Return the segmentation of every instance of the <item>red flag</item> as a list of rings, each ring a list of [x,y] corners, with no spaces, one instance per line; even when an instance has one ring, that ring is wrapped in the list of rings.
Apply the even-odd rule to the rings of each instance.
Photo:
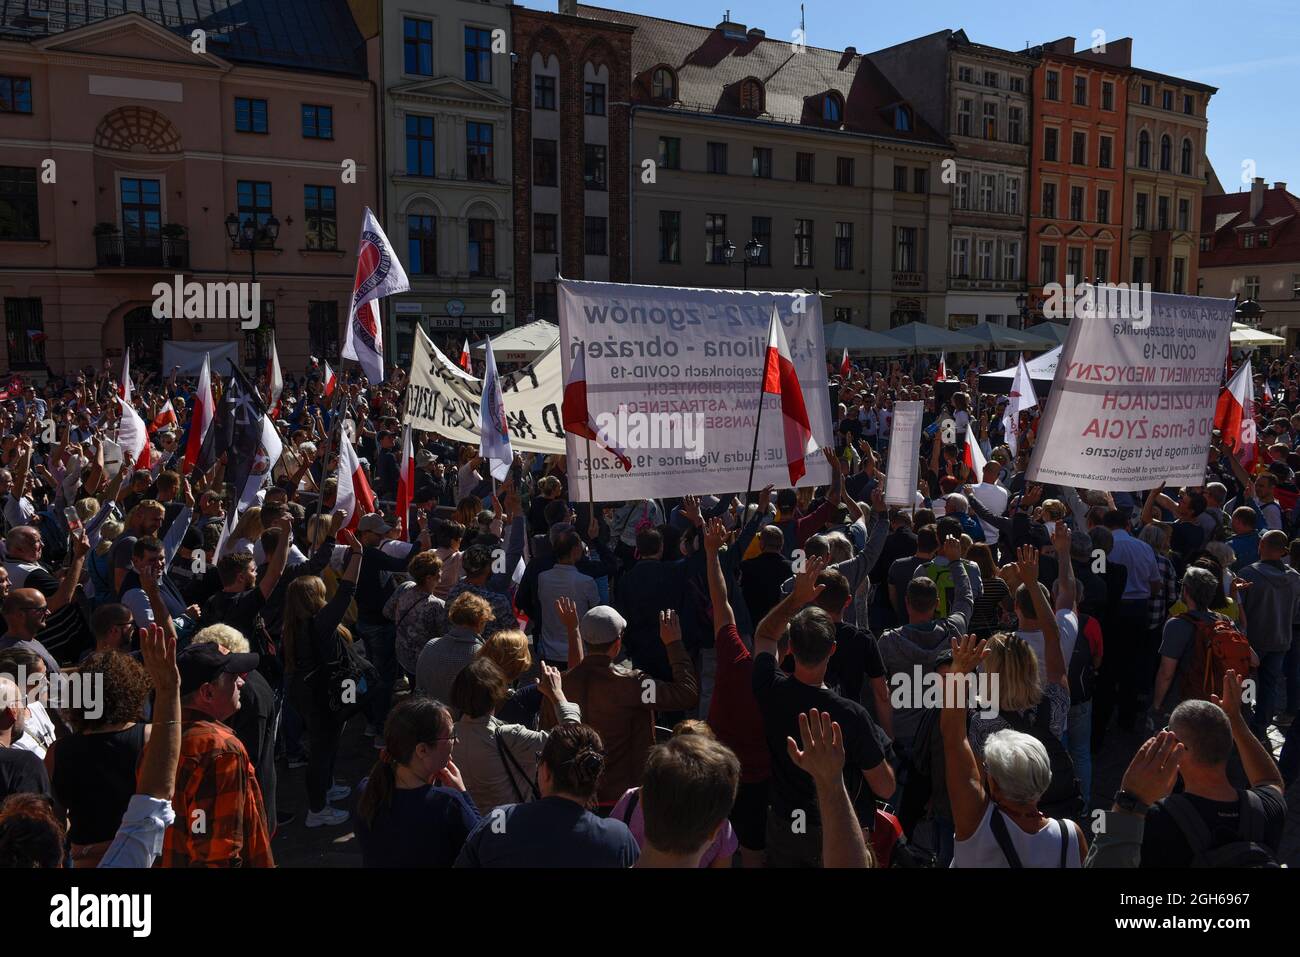
[[[848,349],[845,346],[840,367],[840,375],[842,379],[847,379],[851,372],[851,366]]]
[[[162,429],[178,425],[178,420],[170,399],[169,399],[150,423],[148,427],[148,432],[151,435]]]
[[[330,367],[327,361],[324,364],[324,372],[323,376],[324,382],[324,393],[327,398],[331,397],[336,388],[337,382],[336,374]]]
[[[763,375],[763,393],[779,395],[781,400],[787,466],[791,484],[795,485],[805,473],[804,458],[816,452],[818,447],[813,437],[809,417],[783,328],[774,305],[769,331],[768,344]]]
[[[1224,447],[1248,470],[1256,459],[1257,447],[1253,377],[1251,371],[1251,361],[1247,359],[1220,394],[1214,417],[1214,428],[1220,431]]]
[[[580,349],[571,366],[569,378],[565,385],[562,402],[562,418],[565,431],[596,442],[613,454],[625,471],[631,471],[632,463],[623,450],[615,444],[610,444],[608,436],[602,437],[598,432],[588,410],[585,370],[585,357]]]
[[[396,498],[397,524],[403,535],[406,536],[410,505],[414,498],[415,468],[412,433],[411,425],[404,425],[401,457],[399,464],[398,484]]]
[[[983,482],[983,472],[986,460],[975,438],[975,429],[971,427],[966,430],[966,441],[963,451],[963,461],[970,469],[973,476],[972,481],[977,484]]]
[[[461,368],[467,372],[471,372],[472,368],[470,351],[467,336],[463,344],[462,351],[459,357],[458,364]]]
[[[132,392],[129,367],[130,359],[129,346],[125,349],[118,391],[120,398],[128,404],[131,400]]]
[[[193,412],[185,449],[184,460],[186,472],[190,472],[200,460],[202,450],[214,416],[214,402],[211,389],[209,355],[205,353],[197,388],[192,398]]]
[[[337,476],[337,489],[335,510],[341,510],[349,515],[343,526],[350,530],[355,531],[362,517],[376,511],[374,494],[346,433],[342,433]]]

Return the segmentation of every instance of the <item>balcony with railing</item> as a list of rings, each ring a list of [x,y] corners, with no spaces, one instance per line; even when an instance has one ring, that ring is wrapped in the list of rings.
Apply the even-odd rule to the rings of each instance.
[[[176,269],[185,269],[189,267],[189,243],[187,239],[176,237],[161,237],[138,241],[119,234],[95,234],[97,268]]]

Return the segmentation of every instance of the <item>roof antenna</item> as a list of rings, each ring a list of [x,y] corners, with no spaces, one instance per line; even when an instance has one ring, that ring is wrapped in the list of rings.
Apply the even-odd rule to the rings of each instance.
[[[801,36],[805,38],[806,42],[806,29],[804,11],[804,5],[802,2],[800,6],[801,14],[801,21],[800,28]]]

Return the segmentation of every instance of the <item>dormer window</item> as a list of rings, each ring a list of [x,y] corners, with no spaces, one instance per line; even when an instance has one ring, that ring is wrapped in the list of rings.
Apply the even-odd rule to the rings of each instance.
[[[740,102],[740,107],[743,112],[757,114],[763,112],[763,89],[761,84],[758,80],[752,78],[742,81],[739,92]]]
[[[823,97],[822,108],[822,115],[825,122],[838,125],[842,122],[843,110],[843,104],[841,99],[836,93],[828,93]]]
[[[672,70],[666,66],[656,67],[652,74],[651,85],[653,98],[657,100],[673,101],[677,100],[676,77]]]
[[[894,126],[897,131],[904,132],[910,132],[912,129],[912,116],[909,107],[899,105],[894,108]]]

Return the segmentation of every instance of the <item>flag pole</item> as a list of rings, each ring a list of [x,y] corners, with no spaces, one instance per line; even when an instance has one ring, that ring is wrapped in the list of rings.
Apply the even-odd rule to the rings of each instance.
[[[745,498],[745,504],[749,504],[749,498],[752,493],[754,472],[757,458],[757,450],[765,393],[764,389],[768,356],[768,344],[771,340],[772,332],[772,322],[776,321],[776,311],[774,307],[772,318],[769,321],[768,332],[762,352],[762,363],[760,367],[760,380],[759,401],[754,434],[752,451]]]
[[[590,516],[594,518],[594,504],[593,479],[592,475],[593,469],[590,442],[590,438],[586,438],[587,478],[589,501]]]

